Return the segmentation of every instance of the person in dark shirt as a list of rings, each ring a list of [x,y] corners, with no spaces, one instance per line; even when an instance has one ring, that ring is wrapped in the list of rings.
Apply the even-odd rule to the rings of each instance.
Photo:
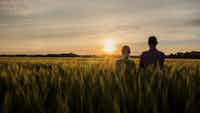
[[[156,47],[158,43],[157,38],[155,36],[151,36],[151,38],[150,36],[148,41],[149,49],[149,50],[142,53],[142,55],[140,57],[140,68],[143,68],[144,69],[150,66],[162,68],[164,64],[165,58],[165,56],[163,52],[159,51]]]
[[[120,59],[116,60],[115,69],[116,67],[116,72],[121,75],[128,74],[132,73],[131,72],[135,67],[135,63],[134,61],[129,59],[129,58],[131,51],[130,47],[126,45],[124,46],[123,46],[121,51],[122,57]]]

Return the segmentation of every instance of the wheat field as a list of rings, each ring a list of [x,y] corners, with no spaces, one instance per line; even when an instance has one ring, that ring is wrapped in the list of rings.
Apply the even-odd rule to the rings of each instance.
[[[138,67],[129,75],[124,75],[124,78],[120,78],[115,72],[114,65],[115,58],[33,58],[29,57],[21,58],[8,58],[0,58],[0,113],[200,113],[200,60],[172,59],[167,59],[163,70],[153,70],[139,71]],[[133,59],[136,63],[138,66],[138,59]]]

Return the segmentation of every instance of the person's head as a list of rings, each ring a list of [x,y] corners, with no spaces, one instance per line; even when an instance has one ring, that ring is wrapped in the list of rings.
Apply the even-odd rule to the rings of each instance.
[[[148,40],[149,47],[151,48],[155,48],[157,46],[158,42],[156,37],[154,36],[150,36]]]
[[[124,58],[128,58],[131,52],[131,50],[129,46],[128,45],[124,45],[121,50],[122,55]]]

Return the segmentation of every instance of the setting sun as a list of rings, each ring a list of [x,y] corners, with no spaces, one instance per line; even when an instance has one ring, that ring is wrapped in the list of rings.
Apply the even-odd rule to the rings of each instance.
[[[116,49],[115,46],[114,41],[110,39],[109,39],[105,41],[104,45],[104,49],[103,49],[105,53],[110,54],[112,54],[115,50]]]

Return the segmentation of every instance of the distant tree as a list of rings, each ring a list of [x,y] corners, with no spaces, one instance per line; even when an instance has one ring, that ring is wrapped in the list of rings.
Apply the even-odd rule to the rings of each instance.
[[[171,54],[166,57],[171,58],[189,58],[196,59],[200,59],[200,52],[198,51],[191,51],[193,52],[188,52],[182,53],[184,52],[180,52],[173,54]]]

